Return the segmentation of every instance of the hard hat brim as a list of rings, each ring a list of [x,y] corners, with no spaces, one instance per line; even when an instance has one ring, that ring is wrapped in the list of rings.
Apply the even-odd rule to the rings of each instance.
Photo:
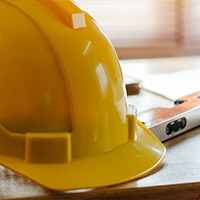
[[[47,188],[59,191],[92,188],[101,187],[118,184],[124,182],[137,178],[147,173],[152,170],[163,160],[166,150],[163,144],[140,122],[138,122],[138,129],[135,140],[130,140],[116,148],[100,154],[84,157],[71,159],[73,160],[69,163],[53,164],[47,164],[29,163],[22,159],[1,155],[0,156],[0,164],[30,179]]]

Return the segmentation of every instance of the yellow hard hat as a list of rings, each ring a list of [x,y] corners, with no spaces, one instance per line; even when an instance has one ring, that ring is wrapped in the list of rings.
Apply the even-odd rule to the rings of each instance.
[[[124,182],[141,176],[153,169],[162,161],[165,153],[165,148],[151,132],[141,123],[137,119],[137,114],[134,106],[127,106],[122,74],[117,56],[111,44],[95,20],[73,2],[68,0],[0,0],[0,22],[1,26],[0,33],[0,164],[48,188],[56,190],[64,190],[101,187]]]

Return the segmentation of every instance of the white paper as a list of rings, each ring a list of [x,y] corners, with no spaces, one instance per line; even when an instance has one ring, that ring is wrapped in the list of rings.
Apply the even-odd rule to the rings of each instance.
[[[200,68],[193,68],[195,69],[184,70],[177,72],[170,73],[154,74],[142,74],[136,77],[133,76],[133,79],[137,78],[141,80],[141,87],[169,99],[174,101],[180,98],[191,94],[200,91]],[[130,84],[130,77],[132,76],[132,72],[127,73],[125,70],[124,74],[125,84],[127,80],[128,77],[128,81]]]

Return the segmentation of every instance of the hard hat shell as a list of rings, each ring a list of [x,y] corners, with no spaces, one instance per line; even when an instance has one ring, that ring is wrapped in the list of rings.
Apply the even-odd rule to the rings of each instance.
[[[48,188],[56,190],[63,190],[100,187],[119,183],[136,178],[148,172],[157,166],[162,160],[165,154],[165,148],[151,132],[141,123],[137,119],[136,109],[132,106],[127,106],[126,97],[120,65],[114,49],[102,30],[94,19],[87,13],[70,0],[0,0],[1,15],[0,48],[0,164]]]

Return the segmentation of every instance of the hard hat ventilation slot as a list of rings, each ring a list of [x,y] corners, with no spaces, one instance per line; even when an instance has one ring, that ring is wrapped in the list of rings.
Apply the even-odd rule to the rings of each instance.
[[[45,3],[55,10],[64,20],[69,27],[73,29],[83,28],[86,27],[85,17],[83,11],[76,5],[72,2],[71,1],[55,0],[44,0],[46,1],[41,1]]]

